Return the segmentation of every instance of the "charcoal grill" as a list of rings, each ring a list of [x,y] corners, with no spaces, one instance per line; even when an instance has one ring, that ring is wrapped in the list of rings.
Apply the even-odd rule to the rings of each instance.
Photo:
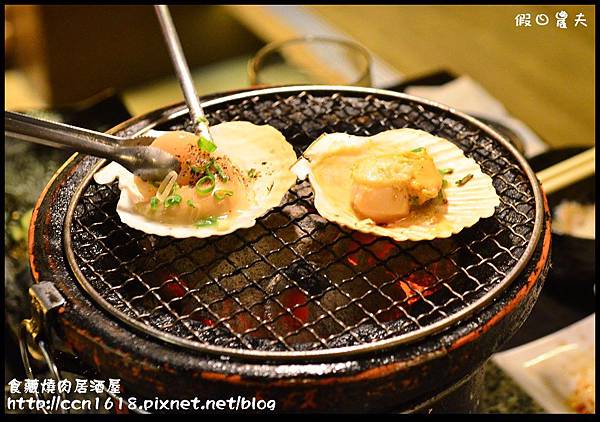
[[[438,104],[402,94],[369,88],[305,86],[250,91],[207,101],[203,104],[211,125],[233,120],[245,120],[258,124],[269,124],[281,131],[299,154],[321,134],[334,131],[369,136],[387,129],[407,127],[425,130],[454,142],[490,176],[501,200],[494,215],[447,239],[418,242],[398,242],[354,232],[322,219],[314,209],[310,184],[298,181],[279,206],[260,218],[254,227],[207,239],[177,239],[144,234],[121,223],[115,210],[119,195],[118,185],[97,185],[92,176],[106,161],[76,154],[59,170],[40,198],[33,215],[30,236],[30,262],[35,281],[52,281],[65,301],[54,315],[55,348],[73,352],[103,375],[118,376],[136,395],[181,397],[204,396],[208,398],[236,393],[279,399],[282,410],[319,410],[422,409],[469,379],[493,351],[518,329],[534,304],[547,272],[550,242],[547,205],[534,174],[519,153],[496,132],[475,119]],[[119,136],[139,136],[150,130],[191,129],[185,106],[179,103],[130,120],[111,130]]]

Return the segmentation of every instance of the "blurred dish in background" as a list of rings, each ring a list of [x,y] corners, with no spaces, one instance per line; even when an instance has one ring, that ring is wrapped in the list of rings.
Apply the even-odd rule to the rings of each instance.
[[[580,294],[593,295],[592,288],[595,282],[595,215],[593,211],[595,207],[595,177],[591,176],[548,195],[549,207],[553,214],[553,236],[552,259],[553,267],[549,275],[546,285],[546,290],[559,296],[565,301],[577,306],[581,306]],[[531,168],[537,172],[585,151],[587,147],[573,147],[547,151],[530,159]],[[587,285],[585,292],[580,291],[583,285]],[[574,284],[580,286],[574,289]]]
[[[340,39],[320,37],[302,37],[271,43],[260,49],[248,63],[248,72],[250,84],[255,85],[286,85],[321,84],[336,85],[371,86],[371,58],[369,52],[363,47],[353,42]]]
[[[554,233],[562,235],[569,235],[575,237],[586,239],[595,239],[595,204],[584,205],[574,201],[564,200],[554,209],[552,225],[552,229]]]
[[[588,317],[555,333],[519,347],[495,354],[491,359],[505,371],[529,394],[550,413],[595,413],[595,313]]]
[[[595,313],[580,321],[543,338],[495,355],[493,359],[502,369],[509,373],[521,387],[550,413],[595,413]],[[580,181],[549,194],[548,201],[553,216],[552,253],[552,267],[545,284],[544,293],[579,311],[587,308],[589,313],[594,311],[595,254],[595,177],[591,176]],[[587,147],[572,147],[547,151],[534,157],[529,160],[534,171],[538,172],[587,150]]]

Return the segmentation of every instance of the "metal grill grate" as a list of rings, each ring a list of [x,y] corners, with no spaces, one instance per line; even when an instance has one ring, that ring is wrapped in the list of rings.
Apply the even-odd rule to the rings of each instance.
[[[246,120],[258,124],[269,124],[280,130],[299,153],[323,132],[346,132],[358,135],[371,135],[387,129],[405,127],[422,129],[455,142],[490,175],[502,202],[495,215],[448,239],[401,243],[344,229],[321,218],[313,207],[311,186],[305,181],[294,186],[280,206],[261,218],[254,227],[223,236],[204,239],[178,239],[153,236],[132,229],[121,223],[115,210],[120,191],[116,185],[97,185],[89,177],[71,206],[66,235],[71,265],[86,289],[114,315],[163,340],[204,351],[263,357],[313,356],[338,352],[361,351],[414,340],[451,324],[487,301],[512,279],[527,260],[536,227],[537,203],[529,174],[505,146],[473,122],[447,110],[401,96],[375,95],[358,91],[346,92],[321,90],[281,91],[214,101],[207,108],[210,124],[233,120]],[[186,124],[180,117],[155,129],[181,129]]]

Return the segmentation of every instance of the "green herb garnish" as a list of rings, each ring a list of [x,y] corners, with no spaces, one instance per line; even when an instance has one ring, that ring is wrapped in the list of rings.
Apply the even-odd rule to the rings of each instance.
[[[461,179],[455,182],[457,186],[462,186],[464,185],[473,178],[473,174],[469,174],[467,175]]]
[[[416,153],[424,151],[425,148],[423,147],[419,147],[417,148],[413,149],[410,151]]]
[[[189,199],[187,201],[187,205],[190,207],[195,208],[195,206],[193,200]]]
[[[442,175],[452,174],[453,173],[453,169],[451,168],[443,168],[445,169],[440,169],[439,172]]]
[[[191,172],[197,175],[202,175],[206,174],[211,175],[217,174],[220,180],[226,182],[230,179],[225,173],[220,165],[216,162],[214,158],[212,158],[207,162],[205,163],[203,167],[199,166],[191,166]]]
[[[155,196],[150,199],[150,205],[151,209],[155,210],[157,208],[159,201],[159,199]]]
[[[210,153],[215,151],[218,147],[211,141],[202,136],[200,136],[198,140],[197,144],[200,149]]]
[[[177,205],[181,203],[182,198],[180,195],[176,194],[170,196],[165,199],[164,206],[165,208],[169,208],[175,205]]]
[[[205,227],[212,226],[216,224],[218,220],[215,216],[209,216],[207,217],[199,220],[194,223],[194,226],[199,227]]]
[[[443,200],[444,198],[444,193],[443,189],[440,189],[437,196],[436,197],[437,200]],[[443,181],[447,183],[445,180]]]
[[[227,182],[229,179],[229,178],[224,172],[221,166],[217,163],[213,161],[212,166],[216,172],[218,176],[223,182]]]
[[[201,195],[205,195],[210,194],[213,190],[215,186],[215,178],[212,174],[208,174],[199,179],[195,186],[196,192]]]
[[[253,178],[257,177],[256,169],[252,168],[249,171],[248,169],[248,174],[247,172],[249,178]]]
[[[221,201],[226,198],[224,197],[229,197],[233,196],[233,191],[220,189],[221,190],[215,190],[213,194],[213,195],[217,201]]]

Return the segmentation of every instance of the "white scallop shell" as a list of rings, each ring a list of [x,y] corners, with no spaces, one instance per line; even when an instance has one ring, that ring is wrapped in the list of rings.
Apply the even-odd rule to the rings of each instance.
[[[220,221],[216,226],[198,227],[187,224],[172,224],[160,223],[135,212],[133,206],[143,198],[134,181],[134,175],[117,163],[112,162],[94,175],[94,180],[100,184],[107,184],[118,178],[121,193],[117,206],[117,212],[122,222],[131,227],[151,234],[181,238],[193,237],[202,238],[230,233],[238,229],[252,227],[258,218],[264,215],[272,208],[278,206],[289,189],[296,181],[296,175],[289,169],[296,161],[297,157],[292,147],[280,132],[268,125],[255,125],[249,122],[237,121],[221,123],[210,128],[210,132],[220,152],[227,156],[244,174],[251,169],[259,170],[256,178],[250,181],[250,186],[254,193],[254,200],[249,208],[237,211],[236,215]],[[155,130],[152,135],[160,135]]]
[[[355,136],[343,133],[324,134],[310,146],[292,169],[300,179],[309,178],[315,195],[314,202],[316,209],[325,219],[364,233],[368,233],[392,238],[398,241],[415,241],[449,237],[474,224],[480,219],[492,216],[500,202],[492,183],[492,179],[481,171],[480,166],[472,159],[466,157],[461,149],[449,141],[420,130],[408,129],[396,129],[383,132],[371,137]],[[335,189],[326,189],[336,192],[335,197],[328,197],[324,192],[324,187],[317,183],[312,170],[323,158],[353,150],[357,160],[367,156],[407,151],[424,146],[438,169],[453,168],[453,173],[443,176],[449,183],[444,189],[447,201],[447,211],[438,222],[429,224],[415,224],[404,227],[386,227],[377,225],[370,219],[360,219],[354,212],[351,205],[350,181],[346,186],[342,183],[336,183]],[[457,186],[455,182],[472,173],[473,178],[462,186]],[[351,179],[351,164],[344,167],[344,178]]]

